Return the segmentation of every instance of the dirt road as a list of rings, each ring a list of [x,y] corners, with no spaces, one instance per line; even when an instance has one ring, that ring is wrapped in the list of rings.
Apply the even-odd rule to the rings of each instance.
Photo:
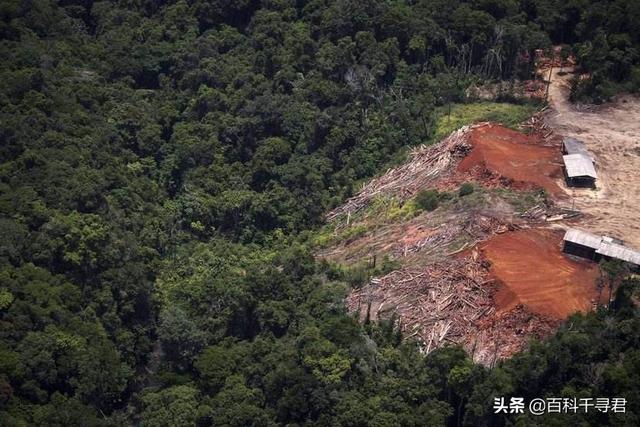
[[[586,110],[580,110],[568,101],[569,93],[569,84],[572,74],[560,75],[559,69],[554,69],[549,90],[549,101],[551,108],[546,117],[547,123],[561,136],[572,136],[584,141],[596,160],[596,167],[598,175],[597,189],[566,189],[575,202],[575,206],[587,215],[583,226],[591,231],[620,238],[636,249],[640,249],[640,159],[640,101],[638,97],[622,96],[607,104]]]

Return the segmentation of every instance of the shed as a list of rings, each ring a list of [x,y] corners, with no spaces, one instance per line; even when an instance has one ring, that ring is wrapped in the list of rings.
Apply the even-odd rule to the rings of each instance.
[[[616,259],[640,266],[640,251],[635,250],[625,246],[622,241],[608,237],[597,235],[576,229],[568,229],[563,239],[564,243],[563,251],[566,253],[588,259],[598,262],[602,259]]]
[[[595,180],[597,179],[597,175],[593,163],[588,156],[581,154],[570,154],[563,156],[565,176],[568,185],[580,187],[595,187]]]
[[[619,244],[613,243],[603,242],[602,246],[595,252],[600,255],[606,259],[612,258],[617,259],[640,266],[640,252]]]
[[[568,229],[563,239],[564,243],[563,251],[566,253],[595,261],[599,260],[596,251],[600,248],[602,241],[602,237],[597,235],[586,232],[576,229]]]
[[[595,162],[594,158],[591,155],[583,142],[574,138],[568,137],[563,138],[563,154],[567,155],[576,154],[580,154],[584,155],[590,159],[594,164]]]

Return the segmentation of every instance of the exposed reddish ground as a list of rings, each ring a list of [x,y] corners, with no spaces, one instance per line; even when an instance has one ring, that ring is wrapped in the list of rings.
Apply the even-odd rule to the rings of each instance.
[[[544,229],[526,229],[497,235],[484,243],[480,248],[491,264],[491,272],[500,284],[495,300],[498,311],[507,311],[522,303],[532,312],[562,320],[577,311],[584,312],[590,310],[598,295],[596,280],[598,276],[597,264],[572,260],[561,252],[562,233]]]
[[[460,162],[457,168],[458,172],[469,172],[486,170],[512,181],[511,186],[526,191],[540,186],[556,197],[565,197],[565,192],[556,184],[555,180],[562,177],[561,156],[557,148],[541,145],[542,143],[538,137],[526,135],[499,125],[491,124],[474,129],[469,136],[469,141],[473,147],[469,155]]]
[[[359,313],[361,318],[380,319],[394,312],[404,333],[421,341],[426,352],[450,343],[461,344],[475,360],[488,366],[527,347],[530,338],[541,339],[549,335],[572,313],[591,311],[600,293],[596,285],[599,273],[597,264],[571,258],[561,251],[563,232],[542,228],[546,219],[566,210],[552,202],[539,203],[530,215],[519,215],[516,205],[496,192],[490,200],[470,199],[469,206],[462,203],[443,204],[442,208],[402,220],[389,217],[356,219],[358,225],[367,227],[367,233],[341,242],[323,252],[322,257],[347,264],[355,264],[379,255],[389,255],[403,266],[352,291],[347,299],[349,311]],[[345,215],[364,209],[375,197],[392,196],[401,201],[408,200],[424,187],[455,192],[461,183],[472,180],[486,188],[508,187],[518,190],[544,189],[555,199],[567,197],[560,183],[562,175],[562,159],[557,140],[537,129],[531,119],[532,135],[526,135],[495,124],[480,124],[457,131],[440,144],[418,150],[409,162],[373,180],[356,196],[330,216],[345,228],[356,225],[345,221]]]

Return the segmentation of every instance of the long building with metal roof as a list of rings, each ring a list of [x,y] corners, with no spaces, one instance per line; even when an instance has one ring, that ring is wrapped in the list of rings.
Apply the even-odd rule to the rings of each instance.
[[[563,156],[565,174],[568,184],[574,186],[583,186],[594,187],[597,176],[593,163],[587,155],[581,154],[571,154]]]
[[[619,244],[613,243],[614,242],[608,243],[603,242],[600,248],[596,251],[596,253],[605,257],[614,258],[640,266],[640,252]]]
[[[576,154],[582,154],[586,156],[593,162],[595,162],[594,158],[593,158],[587,149],[585,144],[581,141],[571,137],[565,137],[563,140],[563,153],[567,155]]]
[[[623,242],[610,237],[597,235],[576,229],[568,229],[565,234],[564,239],[564,252],[596,261],[603,259],[617,259],[640,266],[640,251],[635,250],[624,246]]]
[[[602,236],[600,236],[580,230],[576,229],[568,229],[565,234],[563,239],[565,242],[569,242],[581,245],[592,249],[597,250],[602,242]]]

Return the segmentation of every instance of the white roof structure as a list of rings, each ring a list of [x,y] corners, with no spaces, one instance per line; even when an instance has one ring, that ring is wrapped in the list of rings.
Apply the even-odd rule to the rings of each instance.
[[[605,236],[601,236],[575,229],[567,229],[563,240],[594,249],[596,253],[605,256],[618,259],[638,265],[640,265],[640,252],[618,243],[613,239]]]
[[[614,243],[607,243],[603,242],[601,246],[596,252],[596,253],[613,258],[619,259],[628,262],[638,265],[640,265],[640,252],[636,251],[625,246]]]
[[[584,246],[592,248],[598,250],[602,242],[602,236],[600,236],[586,232],[576,229],[568,229],[566,232],[563,240],[578,244]]]
[[[583,154],[570,154],[568,155],[564,155],[563,158],[568,178],[585,177],[590,177],[597,180],[597,175],[593,163],[589,157]]]
[[[591,155],[587,149],[585,144],[581,141],[571,137],[567,137],[563,139],[564,150],[568,155],[575,154],[582,154],[586,156],[593,162],[595,162],[594,158]]]

